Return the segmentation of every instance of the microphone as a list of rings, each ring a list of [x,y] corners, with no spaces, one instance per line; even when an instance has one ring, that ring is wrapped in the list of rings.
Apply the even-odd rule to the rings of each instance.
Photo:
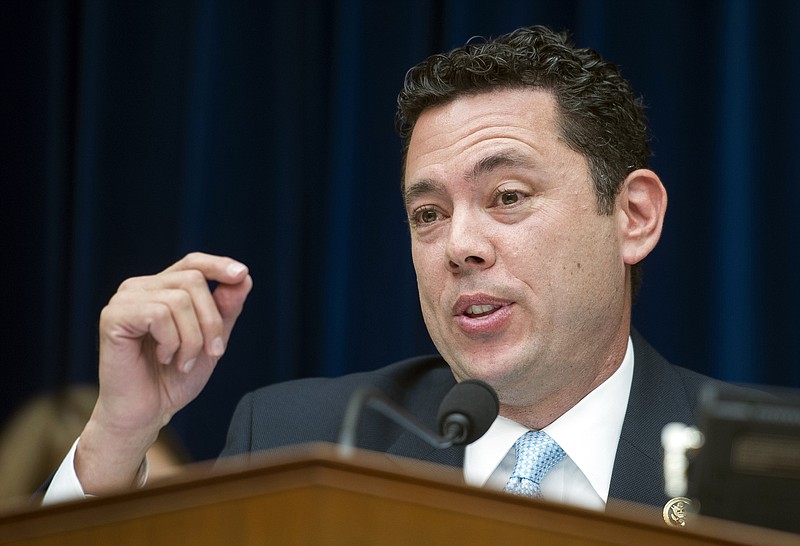
[[[498,415],[499,409],[499,399],[494,389],[483,381],[470,379],[456,384],[445,396],[440,405],[438,413],[438,422],[441,434],[452,441],[452,445],[464,445],[472,443],[485,434]]]
[[[493,423],[499,411],[499,400],[494,390],[487,384],[478,380],[466,380],[455,385],[445,396],[440,405],[438,413],[439,434],[430,430],[406,410],[374,387],[362,387],[353,394],[348,403],[338,441],[342,451],[349,455],[356,446],[357,433],[359,419],[364,407],[370,407],[438,449],[471,443],[481,437]]]

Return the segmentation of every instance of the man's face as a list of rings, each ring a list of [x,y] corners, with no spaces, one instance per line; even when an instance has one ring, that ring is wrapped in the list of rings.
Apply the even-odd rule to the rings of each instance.
[[[620,253],[619,214],[600,217],[586,159],[565,144],[557,128],[555,99],[545,91],[530,89],[506,89],[462,98],[424,111],[415,126],[408,149],[404,195],[411,228],[412,252],[423,314],[432,339],[458,379],[475,378],[492,383],[506,406],[540,403],[568,393],[579,399],[611,374],[623,357],[629,328],[629,310],[625,266]]]

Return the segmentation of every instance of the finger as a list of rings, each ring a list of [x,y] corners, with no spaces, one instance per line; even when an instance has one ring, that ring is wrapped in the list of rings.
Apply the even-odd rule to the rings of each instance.
[[[218,285],[213,294],[213,297],[221,314],[223,322],[224,339],[226,344],[232,329],[243,308],[245,301],[251,290],[253,285],[253,281],[251,276],[247,275],[241,283],[234,285]]]
[[[154,342],[154,354],[157,361],[163,364],[170,363],[181,344],[180,334],[174,320],[172,311],[165,304],[158,302],[114,302],[103,309],[100,316],[100,328],[101,336],[109,343],[112,350],[125,349],[125,345],[133,342],[140,344],[143,337],[149,334]]]
[[[192,296],[203,336],[206,351],[211,357],[218,358],[222,356],[233,324],[241,311],[244,300],[252,286],[252,280],[245,265],[230,258],[200,253],[191,253],[159,274],[153,276],[128,279],[120,287],[119,293],[131,291],[138,292],[168,288],[186,289]],[[220,297],[212,298],[208,286],[208,281],[216,281],[220,283],[217,289],[221,288]],[[227,286],[239,286],[230,292]]]
[[[172,301],[188,312],[189,308],[183,305],[183,296],[169,294],[170,290],[184,292],[189,298],[192,305],[191,309],[199,326],[205,351],[209,356],[218,358],[222,356],[225,346],[223,335],[223,320],[216,303],[211,294],[206,277],[198,270],[180,270],[164,272],[154,276],[133,278],[124,282],[115,298],[123,300],[130,300],[145,299],[170,304]],[[191,341],[194,341],[193,332],[187,332],[192,335]]]
[[[204,275],[206,279],[215,281],[226,284],[237,284],[243,281],[247,277],[248,271],[247,266],[237,261],[230,258],[196,252],[188,254],[183,258],[171,266],[164,270],[164,272],[169,272],[189,270],[195,270],[200,271]]]
[[[149,332],[155,343],[154,353],[158,362],[164,365],[170,364],[181,347],[182,339],[178,328],[175,322],[171,309],[167,306],[159,302],[149,304],[153,310],[152,314],[159,318],[151,322],[149,326]]]
[[[163,289],[134,294],[139,297],[131,297],[126,293],[121,293],[113,299],[110,306],[130,314],[129,322],[138,326],[139,338],[149,333],[155,342],[155,354],[158,361],[163,364],[175,363],[181,371],[186,371],[187,365],[190,369],[204,347],[204,337],[192,297],[188,291],[180,289]],[[142,300],[143,295],[147,296],[147,300]],[[222,325],[220,320],[220,335]]]
[[[205,339],[194,297],[189,291],[180,289],[157,290],[151,294],[155,300],[167,307],[172,316],[173,322],[177,331],[180,342],[177,350],[171,360],[177,366],[179,370],[188,373],[192,368],[198,357],[205,347]],[[219,327],[221,330],[221,318]]]

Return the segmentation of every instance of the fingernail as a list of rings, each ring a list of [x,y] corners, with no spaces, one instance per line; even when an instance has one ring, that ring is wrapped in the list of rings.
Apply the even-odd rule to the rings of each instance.
[[[224,354],[225,348],[224,342],[221,337],[216,337],[212,342],[211,348],[212,356],[220,357]]]
[[[237,262],[230,264],[227,268],[228,273],[232,276],[236,276],[246,269],[246,266],[240,263]]]
[[[192,370],[196,363],[196,359],[190,359],[189,361],[185,362],[183,368],[183,372],[188,374]]]

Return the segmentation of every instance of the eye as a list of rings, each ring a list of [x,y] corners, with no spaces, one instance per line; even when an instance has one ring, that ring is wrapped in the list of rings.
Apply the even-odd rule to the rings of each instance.
[[[520,198],[520,196],[518,192],[509,191],[505,191],[500,194],[500,202],[504,205],[512,205],[518,202]]]
[[[420,212],[420,218],[421,222],[426,223],[430,223],[436,221],[438,218],[438,214],[435,210],[429,209],[428,210],[424,210]]]
[[[431,206],[426,206],[414,211],[412,217],[412,222],[417,225],[433,223],[441,219],[441,212]]]
[[[525,199],[526,195],[524,192],[517,190],[499,188],[495,191],[494,198],[494,203],[503,207],[510,207],[516,205]]]

